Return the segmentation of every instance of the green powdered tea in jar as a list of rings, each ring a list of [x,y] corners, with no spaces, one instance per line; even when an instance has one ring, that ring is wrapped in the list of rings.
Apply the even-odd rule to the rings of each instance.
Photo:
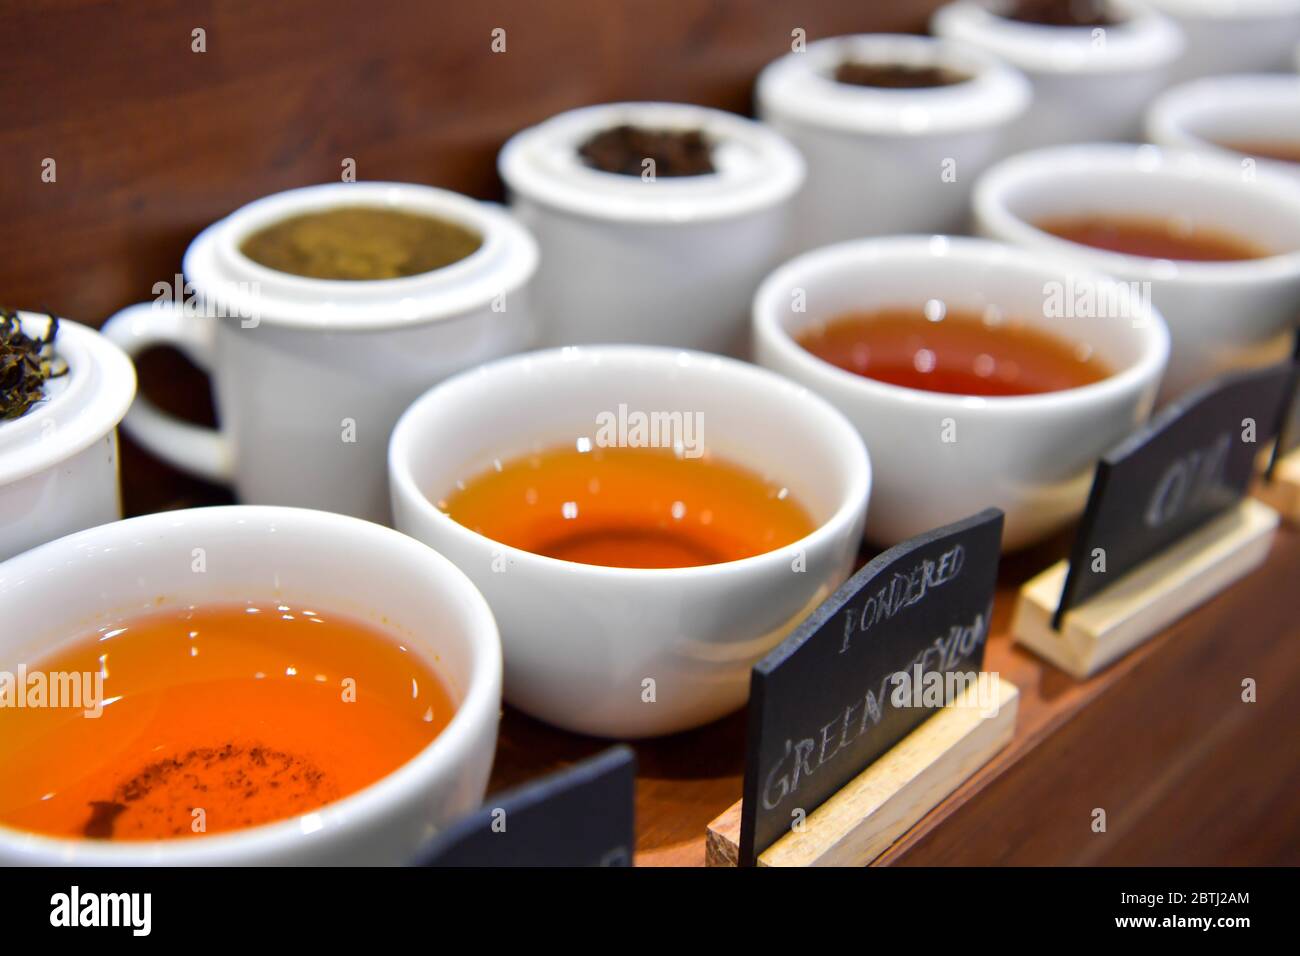
[[[482,245],[482,236],[463,225],[436,217],[382,208],[358,206],[337,208],[285,218],[254,233],[242,242],[241,253],[259,264],[278,271],[311,278],[361,281],[390,279],[423,274],[452,264],[469,256]]]

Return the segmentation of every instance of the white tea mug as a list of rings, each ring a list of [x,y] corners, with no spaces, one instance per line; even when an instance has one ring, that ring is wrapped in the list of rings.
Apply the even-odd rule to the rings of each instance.
[[[220,426],[216,431],[175,420],[140,396],[123,422],[128,434],[158,457],[210,480],[232,483],[241,502],[315,507],[386,523],[388,519],[385,452],[392,427],[408,403],[432,384],[458,370],[529,347],[536,333],[527,288],[538,261],[537,248],[529,234],[500,207],[429,186],[375,182],[326,184],[287,191],[255,201],[202,231],[185,253],[183,291],[158,283],[155,302],[131,306],[110,318],[102,331],[133,356],[156,344],[177,347],[211,375]],[[466,258],[430,272],[396,279],[350,281],[309,278],[266,268],[239,250],[245,237],[285,218],[342,207],[368,206],[437,217],[466,227],[482,237],[482,245]]]

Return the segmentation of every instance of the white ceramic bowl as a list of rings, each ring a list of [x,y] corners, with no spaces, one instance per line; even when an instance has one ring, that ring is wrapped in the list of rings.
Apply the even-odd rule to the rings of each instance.
[[[1286,68],[1291,47],[1300,35],[1300,0],[1145,0],[1149,5],[1167,15],[1178,24],[1186,38],[1186,51],[1174,66],[1172,77],[1176,82],[1214,74],[1278,70]]]
[[[1289,143],[1300,150],[1300,77],[1292,74],[1254,74],[1210,77],[1186,83],[1168,90],[1153,102],[1147,114],[1147,138],[1158,145],[1207,151],[1235,161],[1246,175],[1256,163],[1259,168],[1290,176],[1300,182],[1300,162],[1279,161],[1229,148],[1224,143],[1251,144]]]
[[[93,329],[61,319],[54,352],[67,363],[68,374],[46,382],[46,398],[18,419],[0,422],[0,560],[68,533],[121,518],[117,429],[135,394],[136,380],[133,365],[123,352]],[[49,318],[22,312],[23,330],[33,338],[45,334]]]
[[[1169,338],[1159,314],[1140,304],[1105,315],[1049,314],[1051,292],[1060,292],[1062,302],[1081,302],[1084,290],[1100,288],[1103,281],[1058,259],[979,239],[917,236],[860,240],[826,247],[788,262],[765,281],[754,299],[753,316],[757,361],[825,397],[849,417],[871,450],[875,480],[866,536],[886,546],[993,505],[1005,510],[1004,546],[1012,550],[1042,539],[1082,513],[1098,455],[1147,419],[1167,356]],[[1058,392],[1016,397],[974,397],[915,390],[870,379],[839,368],[807,352],[794,338],[805,328],[847,313],[891,307],[923,307],[931,299],[988,316],[1010,315],[1066,341],[1087,346],[1116,373],[1102,382]]]
[[[438,385],[415,403],[395,428],[389,456],[396,527],[448,555],[484,591],[501,627],[506,663],[506,700],[538,718],[573,731],[608,737],[646,737],[698,726],[739,708],[747,697],[751,667],[845,579],[854,565],[870,483],[868,456],[850,423],[809,391],[752,365],[706,354],[632,345],[554,349],[501,360]],[[677,411],[702,415],[704,446],[711,453],[782,482],[810,513],[817,530],[787,547],[734,562],[675,569],[631,569],[571,563],[502,545],[461,525],[436,507],[433,501],[494,462],[597,435],[597,414],[614,412],[621,403],[634,412]],[[653,681],[654,700],[646,700],[646,680]]]
[[[0,669],[12,672],[19,663],[34,664],[66,643],[122,618],[203,603],[242,603],[253,598],[278,595],[373,623],[434,664],[458,709],[443,732],[408,762],[374,784],[303,817],[227,833],[183,840],[122,842],[50,838],[0,826],[0,865],[58,864],[113,865],[396,864],[406,863],[435,830],[481,803],[494,754],[500,703],[501,661],[499,639],[488,605],[467,578],[443,557],[396,531],[351,518],[301,509],[235,506],[160,513],[113,523],[70,535],[0,564],[0,603],[5,609],[5,626],[0,632]],[[205,573],[193,572],[194,548],[204,548]]]
[[[792,141],[801,151],[808,166],[808,181],[797,197],[791,254],[843,239],[896,232],[955,232],[966,224],[970,186],[980,171],[1003,154],[1007,128],[1028,106],[1031,91],[1022,74],[985,53],[959,43],[915,36],[878,34],[837,37],[810,43],[805,51],[790,53],[768,65],[759,76],[756,92],[757,114]],[[918,89],[875,89],[836,82],[835,69],[844,62],[945,68],[970,80],[948,86]]]
[[[510,194],[511,209],[537,236],[543,253],[536,284],[544,345],[630,342],[736,353],[744,350],[747,301],[763,276],[780,257],[789,225],[791,199],[804,180],[804,164],[797,151],[772,129],[733,114],[694,105],[666,103],[619,103],[587,107],[563,113],[511,137],[500,153],[497,166]],[[657,178],[652,181],[588,168],[576,150],[592,134],[622,124],[658,129],[701,129],[713,145],[714,174]]]
[[[1151,298],[1169,324],[1173,348],[1161,392],[1163,402],[1224,372],[1282,361],[1287,355],[1300,306],[1300,186],[1260,169],[1247,176],[1237,162],[1187,151],[1171,151],[1148,145],[1086,144],[1037,151],[1012,157],[991,168],[976,185],[973,200],[977,228],[983,235],[1067,257],[1079,268],[1101,272],[1149,289]],[[1113,253],[1068,241],[1039,230],[1034,223],[1050,216],[1094,213],[1179,220],[1214,227],[1254,240],[1279,254],[1260,259],[1228,262],[1179,262]]]
[[[1010,135],[1013,151],[1064,142],[1131,139],[1139,132],[1142,114],[1150,99],[1167,84],[1172,66],[1184,48],[1181,32],[1170,19],[1133,0],[1108,0],[1106,9],[1124,22],[1102,29],[1055,27],[1016,22],[996,15],[997,3],[980,0],[958,0],[938,9],[930,23],[934,35],[968,42],[1012,64],[1028,76],[1033,86],[1033,102]]]
[[[155,284],[156,301],[128,307],[105,322],[104,333],[133,356],[159,344],[180,348],[211,375],[220,429],[203,428],[166,416],[141,396],[123,423],[133,438],[163,460],[213,481],[230,483],[244,503],[313,507],[384,522],[388,520],[385,456],[391,426],[414,397],[450,373],[533,345],[535,330],[528,288],[539,257],[533,239],[501,207],[430,186],[381,182],[327,183],[269,195],[237,210],[198,234],[184,256],[185,297],[179,302],[171,281]],[[464,259],[426,274],[376,281],[324,280],[283,273],[250,260],[239,249],[249,235],[284,218],[348,206],[372,206],[434,216],[464,225],[484,237],[482,247]]]

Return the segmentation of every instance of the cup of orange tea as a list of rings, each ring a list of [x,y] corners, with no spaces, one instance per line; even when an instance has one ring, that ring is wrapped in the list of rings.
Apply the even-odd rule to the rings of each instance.
[[[472,583],[440,554],[390,529],[336,514],[276,507],[222,507],[155,514],[101,526],[59,539],[0,564],[0,598],[6,614],[0,637],[0,865],[62,863],[94,865],[401,864],[437,829],[480,804],[493,759],[500,705],[501,647],[490,609]]]
[[[401,418],[390,443],[390,475],[396,526],[446,555],[482,589],[502,629],[506,700],[535,717],[576,732],[625,738],[661,735],[701,725],[739,708],[747,697],[751,667],[849,576],[860,541],[870,482],[868,454],[846,418],[809,391],[757,367],[715,355],[645,346],[595,346],[555,349],[503,359],[449,380],[425,394]]]
[[[1097,457],[1148,417],[1168,354],[1168,333],[1159,314],[1139,297],[1127,297],[1124,287],[1049,257],[979,239],[917,236],[864,240],[828,246],[792,260],[768,278],[755,295],[753,319],[757,361],[820,394],[849,416],[872,452],[875,483],[866,536],[881,544],[892,544],[992,505],[1006,512],[1003,545],[1014,550],[1041,540],[1082,513]]]

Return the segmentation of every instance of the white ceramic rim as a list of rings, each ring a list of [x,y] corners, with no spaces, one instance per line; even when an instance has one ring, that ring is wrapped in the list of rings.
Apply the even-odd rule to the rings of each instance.
[[[805,166],[801,154],[775,130],[733,113],[691,104],[659,102],[625,102],[587,106],[559,114],[512,136],[498,155],[498,171],[511,192],[535,203],[573,215],[603,221],[667,224],[682,224],[731,218],[766,210],[789,200],[804,182]],[[591,134],[622,124],[661,129],[699,128],[712,143],[716,173],[697,176],[661,177],[650,184],[640,178],[588,168],[577,156],[576,147]]]
[[[507,357],[459,374],[435,386],[414,402],[395,426],[389,445],[389,471],[396,491],[433,522],[440,522],[465,544],[498,551],[525,569],[555,570],[622,582],[671,583],[747,573],[778,562],[786,565],[791,550],[811,551],[842,534],[860,517],[872,486],[869,454],[858,432],[843,414],[814,392],[770,371],[742,361],[709,353],[654,346],[624,345],[585,345],[560,347]],[[625,568],[572,562],[516,548],[465,527],[437,508],[417,483],[410,464],[417,444],[437,440],[423,421],[439,404],[465,401],[463,395],[521,382],[520,367],[532,363],[562,364],[576,361],[625,364],[630,374],[653,374],[657,366],[698,367],[701,373],[750,388],[777,389],[837,434],[848,490],[831,515],[806,536],[780,548],[734,561],[680,568]],[[525,453],[526,449],[502,449],[501,458]]]
[[[1123,22],[1106,28],[1105,47],[1094,47],[1090,27],[1059,27],[1023,23],[1003,18],[990,11],[991,4],[967,0],[958,0],[939,9],[931,20],[932,30],[936,35],[975,43],[1021,69],[1040,74],[1079,74],[1125,72],[1147,72],[1173,62],[1184,49],[1182,30],[1166,16],[1131,0],[1107,0],[1107,9],[1124,16]]]
[[[452,588],[462,591],[475,620],[468,636],[472,658],[470,680],[450,722],[438,736],[406,762],[371,785],[313,811],[321,816],[320,832],[333,829],[360,830],[379,825],[392,808],[433,777],[454,774],[471,747],[476,728],[486,721],[496,722],[501,702],[491,691],[501,685],[502,661],[498,629],[485,597],[459,568],[429,546],[387,527],[348,516],[302,508],[232,505],[153,513],[74,533],[0,563],[0,580],[67,552],[92,544],[109,545],[122,538],[186,524],[193,527],[227,526],[237,518],[288,527],[335,542],[342,536],[368,536],[414,565],[423,564],[428,575],[444,577]],[[172,840],[106,842],[52,837],[0,825],[0,850],[14,857],[26,857],[34,864],[53,861],[81,865],[205,865],[262,861],[299,851],[305,838],[299,816],[281,821],[200,838]]]
[[[1202,18],[1212,20],[1235,20],[1276,17],[1300,12],[1300,0],[1144,0],[1152,7],[1170,16],[1180,19]]]
[[[938,412],[956,409],[990,415],[1016,415],[1092,404],[1138,389],[1144,381],[1158,381],[1167,362],[1170,348],[1169,332],[1161,314],[1153,307],[1143,307],[1133,318],[1141,323],[1132,330],[1144,339],[1139,359],[1104,380],[1083,386],[1051,392],[1016,396],[971,396],[927,391],[883,382],[844,370],[812,354],[796,342],[783,323],[791,287],[806,287],[812,274],[852,272],[860,277],[866,269],[888,268],[889,260],[935,260],[940,257],[996,266],[1001,262],[1032,269],[1076,283],[1109,281],[1101,274],[1081,272],[1063,259],[980,238],[914,235],[871,238],[843,242],[808,252],[786,263],[767,278],[755,293],[752,317],[755,336],[779,352],[782,358],[810,377],[825,379],[869,401],[901,403]]]
[[[79,453],[112,432],[123,419],[136,393],[136,376],[132,362],[121,349],[92,328],[61,318],[54,344],[56,355],[68,364],[67,377],[50,380],[46,385],[47,397],[18,419],[0,422],[0,486],[31,476]],[[30,312],[19,312],[26,334],[44,335],[49,317]],[[58,426],[47,429],[47,423]]]
[[[1300,276],[1300,248],[1257,259],[1209,262],[1156,259],[1097,249],[1049,234],[1014,214],[1007,204],[1007,196],[1023,182],[1051,180],[1062,193],[1070,190],[1070,179],[1085,178],[1096,172],[1130,174],[1134,176],[1173,176],[1186,183],[1188,190],[1242,187],[1240,166],[1231,160],[1196,150],[1167,149],[1148,144],[1096,143],[1049,147],[1014,155],[987,169],[976,182],[971,199],[977,224],[998,239],[1033,248],[1045,249],[1091,263],[1093,270],[1125,278],[1134,277],[1155,281],[1185,280],[1221,284],[1284,280]],[[1300,186],[1283,175],[1259,169],[1252,185],[1269,191],[1271,200],[1282,210],[1289,206],[1300,220]],[[1080,211],[1088,211],[1086,202],[1080,202]]]
[[[1243,154],[1194,132],[1188,127],[1198,120],[1230,115],[1243,106],[1261,112],[1267,111],[1300,119],[1300,76],[1282,73],[1208,76],[1175,86],[1158,96],[1147,110],[1146,133],[1151,141],[1164,146],[1205,150],[1226,157],[1240,158]],[[1257,156],[1259,162],[1282,168],[1290,164]]]
[[[975,47],[959,41],[912,35],[882,33],[839,36],[811,42],[803,53],[790,53],[768,64],[758,76],[756,96],[762,116],[792,125],[811,126],[850,133],[904,136],[945,134],[1001,125],[1022,114],[1030,105],[1031,87],[1021,72]],[[837,82],[833,77],[834,68],[844,61],[946,68],[969,77],[966,81],[946,86],[912,89],[870,88]]]
[[[256,315],[261,322],[294,328],[351,331],[377,330],[451,319],[488,307],[496,296],[509,294],[530,280],[540,256],[533,237],[504,208],[432,186],[389,182],[337,182],[293,189],[257,199],[206,228],[193,240],[184,257],[184,275],[208,302],[218,304],[231,315]],[[240,243],[253,231],[288,217],[333,207],[376,206],[443,218],[463,225],[482,235],[483,245],[464,259],[441,268],[413,276],[381,280],[326,280],[285,273],[256,263],[238,251]]]

